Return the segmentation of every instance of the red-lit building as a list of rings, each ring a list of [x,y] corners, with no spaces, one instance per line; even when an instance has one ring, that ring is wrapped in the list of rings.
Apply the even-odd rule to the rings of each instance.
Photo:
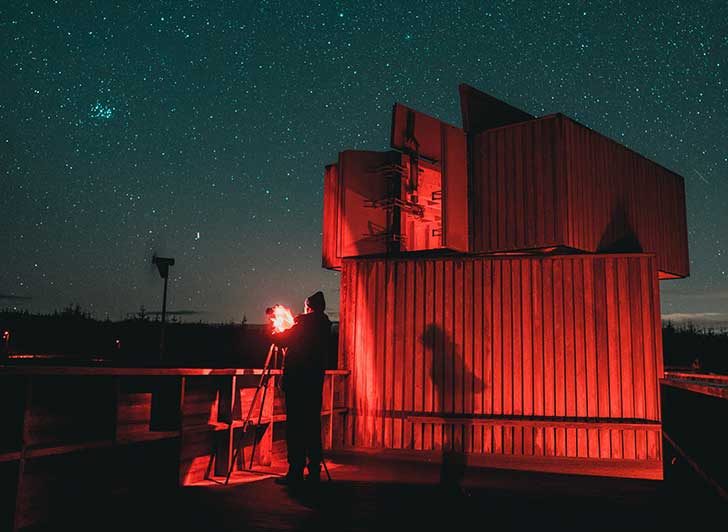
[[[340,358],[342,369],[351,370],[349,410],[342,441],[353,448],[395,449],[421,459],[437,459],[445,453],[460,453],[471,463],[511,468],[662,479],[662,463],[659,379],[663,373],[658,279],[686,277],[689,272],[683,177],[560,114],[537,118],[463,84],[460,88],[463,128],[452,126],[397,103],[393,108],[390,152],[344,151],[325,170],[323,267],[341,270]]]

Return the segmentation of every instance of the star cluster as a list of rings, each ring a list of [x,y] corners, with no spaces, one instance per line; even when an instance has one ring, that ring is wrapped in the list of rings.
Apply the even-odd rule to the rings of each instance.
[[[168,308],[195,311],[204,321],[262,321],[264,308],[280,302],[298,309],[306,295],[323,288],[335,318],[338,310],[338,274],[320,268],[323,169],[343,149],[388,149],[391,105],[398,101],[454,124],[460,124],[457,85],[463,81],[538,116],[560,111],[685,176],[692,272],[689,280],[663,282],[663,314],[728,321],[728,33],[728,4],[722,1],[602,2],[559,1],[409,2],[214,2],[210,1],[42,2],[11,0],[0,5],[0,73],[0,161],[3,265],[0,276],[0,305],[48,311],[76,302],[99,317],[121,318],[143,306],[153,310],[161,305],[161,281],[150,260],[153,253],[176,257],[171,272]]]

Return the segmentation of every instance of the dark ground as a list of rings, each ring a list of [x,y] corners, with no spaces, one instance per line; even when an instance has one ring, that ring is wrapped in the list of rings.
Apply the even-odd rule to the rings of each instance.
[[[145,491],[143,478],[137,490],[96,505],[83,515],[70,516],[54,525],[54,530],[173,530],[177,531],[292,530],[380,531],[385,530],[439,530],[446,532],[461,530],[587,530],[680,530],[721,529],[727,521],[728,504],[698,478],[686,464],[679,459],[673,464],[668,450],[665,481],[653,481],[547,474],[490,469],[468,470],[465,475],[460,492],[438,486],[439,466],[370,457],[335,456],[328,459],[333,481],[295,493],[275,484],[273,477],[232,485],[195,486],[163,491]]]

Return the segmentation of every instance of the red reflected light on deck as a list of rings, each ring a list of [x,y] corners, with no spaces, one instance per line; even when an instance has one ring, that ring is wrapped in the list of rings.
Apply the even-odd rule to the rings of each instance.
[[[282,332],[294,326],[294,319],[291,310],[281,305],[277,305],[272,308],[272,312],[270,313],[269,318],[274,328],[274,332]]]

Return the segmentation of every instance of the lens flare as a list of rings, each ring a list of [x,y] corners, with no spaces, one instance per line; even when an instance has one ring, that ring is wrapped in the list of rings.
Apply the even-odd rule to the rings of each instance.
[[[294,319],[291,310],[281,305],[277,305],[272,308],[272,312],[270,313],[269,318],[272,323],[274,328],[274,332],[282,332],[294,326]]]

